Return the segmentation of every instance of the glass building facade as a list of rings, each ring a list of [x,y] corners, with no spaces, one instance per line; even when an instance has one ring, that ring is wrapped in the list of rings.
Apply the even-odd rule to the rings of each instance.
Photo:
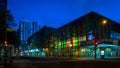
[[[33,21],[33,22],[26,21],[25,19],[21,19],[19,24],[19,28],[20,38],[21,43],[19,49],[22,49],[24,51],[27,47],[27,43],[29,42],[27,42],[29,37],[31,36],[35,33],[40,29],[40,27],[38,23]]]
[[[49,55],[52,56],[59,56],[64,57],[62,56],[69,57],[67,56],[82,57],[94,57],[95,53],[95,43],[97,43],[96,53],[98,58],[104,53],[105,57],[119,57],[120,55],[120,42],[119,44],[120,38],[120,32],[119,27],[120,29],[120,24],[117,23],[101,15],[94,12],[91,12],[87,14],[67,24],[63,26],[48,34],[48,35],[47,39],[48,37],[47,44],[49,44],[45,47],[49,49]]]
[[[28,47],[27,45],[28,49],[25,50],[25,52],[28,56],[29,53],[29,56],[44,56],[47,54],[45,54],[48,50],[46,48],[47,44],[46,40],[47,42],[47,37],[48,33],[49,33],[55,30],[55,28],[44,26],[40,29],[40,30],[28,38],[28,45],[27,43]]]

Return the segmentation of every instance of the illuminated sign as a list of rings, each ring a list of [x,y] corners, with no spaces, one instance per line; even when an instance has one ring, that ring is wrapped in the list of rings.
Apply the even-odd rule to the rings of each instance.
[[[102,50],[101,53],[101,55],[104,55],[104,50]]]
[[[88,40],[93,40],[93,35],[88,35]]]

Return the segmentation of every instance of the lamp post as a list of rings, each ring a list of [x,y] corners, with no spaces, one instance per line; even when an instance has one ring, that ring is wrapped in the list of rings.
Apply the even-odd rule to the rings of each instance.
[[[95,22],[95,26],[94,30],[95,28],[94,33],[95,36],[94,37],[95,42],[94,47],[94,57],[96,60],[97,56],[96,51],[98,43],[97,42],[97,37],[96,39],[97,35],[97,31],[96,33],[97,29],[96,31],[97,27],[96,29],[97,26]]]
[[[94,57],[96,60],[97,56],[96,51],[98,43],[95,39],[95,50],[94,48],[95,52]]]
[[[103,34],[104,36],[105,29],[104,31],[104,26],[107,22],[107,20],[103,20],[102,23],[103,29],[102,36]],[[105,43],[105,37],[103,36],[103,40]]]
[[[4,49],[5,53],[4,54],[4,68],[6,68],[7,60],[7,41],[5,41],[4,44],[5,44]]]
[[[5,35],[4,46],[5,44],[4,51],[5,49],[4,57],[5,55],[4,62],[4,68],[6,68],[7,64],[6,66],[7,62],[7,44],[8,46],[7,39],[7,4],[8,0],[4,0],[5,8],[5,20],[4,18],[5,22],[4,20],[5,26]]]
[[[98,43],[96,36],[97,38],[97,34],[96,30],[97,32],[96,27],[96,22],[95,25],[95,42],[94,51],[95,49],[94,57],[96,60],[97,56],[96,52]],[[102,23],[102,25],[105,25],[107,22],[107,20],[103,20]],[[103,27],[103,29],[104,29],[104,28]],[[102,32],[102,34],[103,34],[103,33]]]

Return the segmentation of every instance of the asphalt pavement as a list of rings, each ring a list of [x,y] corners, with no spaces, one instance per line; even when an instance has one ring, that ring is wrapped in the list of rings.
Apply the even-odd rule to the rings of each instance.
[[[120,68],[120,60],[118,59],[114,59],[116,60],[112,59],[113,60],[106,59],[93,59],[79,58],[56,58],[48,57],[50,58],[42,57],[36,57],[38,58],[34,57],[14,57],[12,62],[8,63],[7,66],[9,68],[115,68],[113,67],[118,68]]]

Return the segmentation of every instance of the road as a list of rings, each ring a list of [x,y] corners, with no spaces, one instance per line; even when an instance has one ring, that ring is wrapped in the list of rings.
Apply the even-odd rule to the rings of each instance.
[[[52,58],[55,60],[49,59],[51,58],[47,59],[48,58],[44,59],[45,61],[42,60],[42,62],[39,58],[39,60],[33,60],[32,58],[32,60],[25,58],[27,59],[16,59],[12,61],[14,62],[10,63],[7,64],[8,68],[120,68],[120,61],[118,60],[106,60],[96,59],[98,60],[92,59],[85,59],[81,58],[77,59],[65,59],[67,60],[63,59],[64,60],[60,59],[60,60]]]

